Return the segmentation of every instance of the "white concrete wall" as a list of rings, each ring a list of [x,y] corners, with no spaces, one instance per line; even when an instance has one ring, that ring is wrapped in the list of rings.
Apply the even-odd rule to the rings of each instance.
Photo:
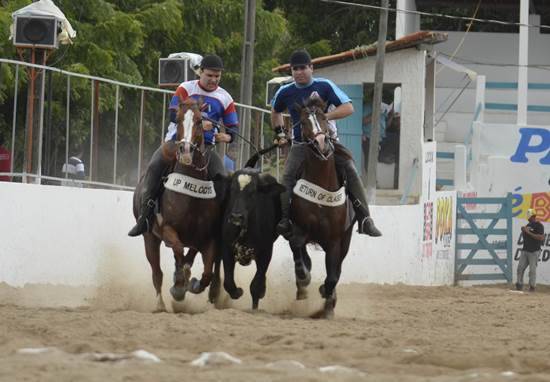
[[[518,62],[519,34],[503,33],[491,33],[471,32],[467,34],[463,32],[448,32],[448,38],[446,42],[436,45],[436,51],[450,55],[454,53],[461,40],[465,36],[462,46],[455,54],[455,60],[481,75],[486,75],[486,82],[517,82],[518,76],[517,64]],[[471,83],[443,118],[436,129],[445,130],[445,141],[461,143],[469,132],[475,109],[475,84]],[[439,112],[436,116],[437,121],[447,109],[449,102],[443,102],[450,96],[451,101],[457,95],[465,84],[464,75],[439,65],[437,73],[436,86],[436,108]],[[550,34],[541,34],[534,28],[529,28],[529,65],[544,65],[550,61]],[[505,90],[488,89],[486,93],[486,102],[508,103],[517,104],[517,89]],[[493,123],[516,123],[516,112],[505,111],[485,110],[485,121]],[[528,94],[528,105],[550,105],[550,91],[529,89]],[[532,83],[550,83],[548,71],[543,68],[529,67],[528,81]],[[540,125],[548,125],[550,113],[536,112],[528,112],[527,124]],[[530,24],[540,24],[539,16],[530,15]],[[519,3],[518,5],[518,22],[519,20]],[[483,65],[479,63],[490,64],[496,65]]]
[[[470,183],[465,191],[475,192],[476,196],[482,197],[495,196],[504,196],[508,193],[512,193],[515,197],[513,227],[514,280],[515,280],[519,251],[523,246],[519,239],[521,227],[527,223],[525,214],[528,208],[535,208],[539,219],[544,225],[546,234],[550,233],[550,165],[541,164],[540,160],[550,155],[550,143],[546,141],[547,146],[539,152],[531,152],[526,154],[527,162],[518,162],[510,159],[516,152],[521,139],[520,131],[522,127],[514,124],[475,123],[472,141],[472,161],[470,165]],[[550,242],[548,236],[544,242],[537,272],[538,283],[550,284]],[[544,145],[541,137],[532,137],[529,146]],[[489,236],[488,240],[501,240],[501,237]],[[496,267],[488,267],[479,272],[492,271]],[[539,129],[549,129],[544,126],[529,126]],[[505,228],[502,224],[496,228]],[[527,273],[524,280],[527,281]]]
[[[472,141],[472,162],[470,166],[470,177],[473,189],[477,191],[479,196],[504,195],[508,192],[513,192],[518,187],[522,187],[522,192],[542,192],[549,189],[550,173],[550,165],[542,165],[539,161],[550,154],[550,146],[540,152],[530,152],[525,155],[529,162],[515,162],[510,159],[516,152],[521,141],[520,126],[507,124],[497,124],[475,123]],[[529,146],[536,146],[542,143],[539,136],[532,136]],[[549,128],[544,126],[529,126],[534,128],[543,130]]]
[[[149,281],[150,269],[145,257],[141,238],[130,238],[125,235],[134,222],[131,210],[131,192],[57,187],[0,182],[0,210],[2,214],[0,221],[0,230],[2,237],[0,249],[0,281],[15,286],[22,286],[28,283],[46,283],[76,286],[83,285],[100,286],[106,272],[122,280],[135,278],[138,273],[142,279]],[[422,285],[450,284],[452,280],[452,269],[449,265],[452,260],[443,261],[422,256],[420,243],[423,217],[423,211],[420,205],[402,206],[374,206],[371,211],[384,236],[380,238],[372,238],[354,233],[349,253],[344,263],[341,282],[404,283]],[[279,239],[276,244],[269,276],[294,282],[292,256],[285,239]],[[169,287],[173,270],[172,252],[162,247],[162,264],[165,276],[164,289]],[[314,262],[313,279],[319,282],[325,278],[324,259],[318,250],[310,250]],[[200,276],[202,263],[199,259],[192,272],[196,276]],[[256,267],[238,268],[239,273],[251,273]]]
[[[406,185],[414,157],[419,158],[422,152],[425,100],[425,80],[426,52],[414,48],[387,53],[385,57],[384,83],[402,83],[402,99],[401,120],[399,189],[401,192]],[[353,84],[374,83],[376,57],[369,57],[324,68],[315,69],[315,75],[331,79],[335,83],[346,85]],[[418,176],[410,194],[418,197],[422,180]]]

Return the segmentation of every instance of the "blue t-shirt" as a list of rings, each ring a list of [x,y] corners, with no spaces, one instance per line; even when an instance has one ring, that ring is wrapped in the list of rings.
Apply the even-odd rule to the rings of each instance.
[[[327,103],[327,109],[324,111],[327,112],[331,106],[337,107],[345,103],[351,102],[350,98],[330,80],[322,78],[313,78],[311,84],[303,86],[299,85],[294,82],[283,86],[277,91],[271,103],[274,112],[283,113],[287,108],[291,116],[292,125],[294,126],[293,131],[293,139],[300,142],[302,138],[299,112],[295,108],[295,104],[303,105],[306,99],[313,96],[317,96]]]

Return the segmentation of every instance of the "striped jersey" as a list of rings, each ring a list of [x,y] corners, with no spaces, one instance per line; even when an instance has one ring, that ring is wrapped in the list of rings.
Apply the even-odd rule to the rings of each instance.
[[[226,132],[231,135],[233,141],[233,132],[237,129],[238,123],[238,117],[233,99],[229,93],[219,86],[213,91],[206,91],[200,86],[199,80],[185,81],[179,85],[170,103],[170,109],[171,113],[170,118],[171,122],[168,128],[168,132],[166,136],[166,140],[173,140],[176,136],[176,113],[180,102],[190,97],[197,100],[201,98],[205,104],[203,114],[206,117],[217,122],[222,122],[225,126],[231,128]],[[216,127],[211,130],[204,132],[205,144],[215,144],[215,133],[219,132]]]
[[[302,141],[299,113],[295,108],[295,104],[303,105],[306,99],[312,97],[318,97],[327,103],[326,113],[345,103],[351,102],[350,98],[330,80],[323,78],[313,78],[311,83],[307,85],[299,85],[295,82],[282,86],[276,93],[272,100],[271,104],[275,112],[281,113],[288,109],[290,114],[293,127],[293,140],[298,141]],[[336,137],[336,125],[334,121],[329,121],[329,127],[333,136]]]

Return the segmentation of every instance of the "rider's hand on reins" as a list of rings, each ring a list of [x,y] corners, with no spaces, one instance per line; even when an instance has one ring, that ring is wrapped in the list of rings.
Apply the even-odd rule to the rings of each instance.
[[[275,131],[275,135],[274,144],[276,144],[280,147],[283,146],[289,142],[288,138],[285,133],[284,128],[281,126],[275,126],[274,131]]]
[[[207,131],[212,130],[213,126],[212,122],[204,119],[202,121],[202,126],[203,130]]]
[[[231,142],[231,135],[224,133],[217,133],[216,132],[215,137],[216,142],[223,142],[227,143]]]

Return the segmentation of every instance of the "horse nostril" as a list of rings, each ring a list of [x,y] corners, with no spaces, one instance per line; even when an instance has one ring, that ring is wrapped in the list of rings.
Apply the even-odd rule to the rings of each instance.
[[[231,224],[238,226],[242,225],[242,224],[244,221],[244,217],[242,214],[238,213],[231,213],[229,220]]]

